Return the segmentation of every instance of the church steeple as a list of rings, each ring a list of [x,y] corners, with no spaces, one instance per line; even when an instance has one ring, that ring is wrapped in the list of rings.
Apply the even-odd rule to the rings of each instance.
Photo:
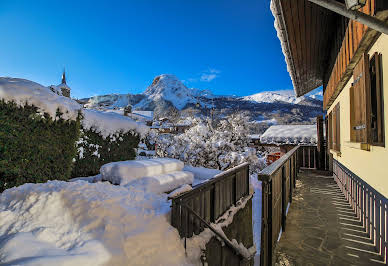
[[[65,69],[63,70],[62,79],[62,84],[66,84],[66,80]]]

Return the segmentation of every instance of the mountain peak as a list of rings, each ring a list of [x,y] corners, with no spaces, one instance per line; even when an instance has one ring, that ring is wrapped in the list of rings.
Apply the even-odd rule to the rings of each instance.
[[[169,74],[163,74],[154,78],[152,84],[148,87],[144,93],[148,98],[154,100],[152,101],[165,100],[170,101],[176,108],[181,109],[188,103],[195,103],[195,91],[186,87],[175,75]]]
[[[157,94],[162,94],[166,92],[167,91],[175,92],[179,92],[179,90],[186,90],[188,89],[175,75],[171,74],[163,74],[154,78],[152,84],[148,87],[144,93],[144,94],[148,95]]]

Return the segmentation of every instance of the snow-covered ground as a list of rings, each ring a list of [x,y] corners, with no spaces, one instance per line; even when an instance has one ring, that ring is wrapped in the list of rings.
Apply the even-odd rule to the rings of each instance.
[[[200,250],[213,235],[209,230],[190,240],[186,256],[183,243],[176,229],[170,225],[170,203],[167,198],[167,194],[147,189],[140,184],[133,183],[122,186],[116,186],[106,182],[101,182],[102,176],[98,175],[93,177],[73,179],[72,182],[52,181],[41,184],[27,184],[4,191],[0,197],[0,263],[12,265],[16,264],[31,265],[114,265],[156,265],[200,265]],[[190,167],[186,166],[184,170],[197,178],[197,184],[213,177],[221,171],[211,169]],[[234,214],[239,209],[245,206],[246,200],[223,216],[224,222],[216,226],[219,232],[223,233],[221,227],[231,223]],[[175,196],[181,193],[191,190],[191,186],[183,184],[168,196]],[[248,256],[255,250],[248,250],[239,243],[231,242]]]
[[[253,201],[252,203],[253,237],[255,246],[257,251],[255,255],[254,262],[255,266],[259,266],[260,264],[260,258],[261,236],[261,229],[262,207],[262,190],[261,181],[258,181],[257,175],[255,174],[251,176],[250,181],[252,187],[254,191]]]
[[[104,265],[167,265],[187,265],[183,244],[177,231],[170,226],[169,219],[170,205],[165,194],[157,194],[149,193],[135,187],[114,186],[108,183],[89,183],[85,181],[68,182],[53,181],[43,184],[27,184],[4,191],[0,196],[0,262],[12,265],[18,264],[29,265]]]

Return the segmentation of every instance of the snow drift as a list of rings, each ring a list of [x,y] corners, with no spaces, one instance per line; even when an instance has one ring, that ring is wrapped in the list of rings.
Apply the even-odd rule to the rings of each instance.
[[[142,178],[142,177],[158,175],[182,170],[184,166],[183,162],[175,159],[161,158],[156,159],[140,160],[132,161],[128,161],[114,162],[103,165],[100,170],[101,175],[103,180],[108,180],[114,184],[125,185],[136,179]]]
[[[49,265],[187,265],[184,248],[177,231],[168,222],[168,214],[170,207],[165,194],[157,195],[132,187],[113,186],[108,183],[90,183],[83,181],[70,182],[53,181],[43,184],[27,184],[4,191],[0,196],[0,264]]]
[[[142,188],[146,191],[154,193],[160,193],[169,192],[174,190],[178,187],[189,184],[192,184],[194,179],[194,174],[190,172],[182,171],[173,172],[164,174],[143,177],[135,180],[127,184],[126,186],[135,186],[138,188]]]

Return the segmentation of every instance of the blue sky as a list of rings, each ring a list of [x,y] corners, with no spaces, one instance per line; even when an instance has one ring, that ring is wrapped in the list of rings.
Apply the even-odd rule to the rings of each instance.
[[[127,1],[29,1],[0,0],[0,30],[1,34],[0,49],[0,76],[22,77],[45,85],[58,84],[63,67],[67,68],[68,84],[72,89],[72,96],[79,98],[100,94],[117,93],[140,93],[150,84],[155,76],[165,73],[174,74],[184,81],[187,86],[211,90],[216,94],[248,95],[266,90],[293,89],[273,24],[273,17],[269,8],[269,0],[205,0],[149,1],[145,0]]]

